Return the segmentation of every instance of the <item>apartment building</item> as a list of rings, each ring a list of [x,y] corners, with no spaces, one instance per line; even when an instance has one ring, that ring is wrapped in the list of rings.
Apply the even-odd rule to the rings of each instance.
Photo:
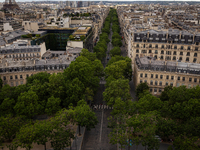
[[[11,86],[16,86],[27,83],[26,82],[26,78],[33,75],[34,74],[36,74],[40,72],[46,72],[50,74],[55,73],[63,72],[63,70],[67,68],[70,64],[73,60],[74,61],[79,54],[80,53],[80,49],[78,52],[76,49],[76,53],[71,53],[72,49],[71,49],[65,53],[64,54],[61,50],[60,54],[59,52],[53,52],[51,53],[59,58],[52,57],[54,58],[49,58],[51,51],[47,52],[43,55],[44,59],[34,59],[28,60],[16,61],[9,59],[3,59],[1,64],[0,62],[0,75],[3,82],[3,85],[9,84]]]
[[[33,58],[38,58],[39,60],[46,51],[46,48],[45,43],[43,43],[40,45],[28,45],[28,41],[23,40],[19,40],[10,45],[4,46],[3,45],[0,49],[0,59],[9,58],[15,61],[25,60],[29,60]]]
[[[194,34],[188,33],[190,32],[175,30],[170,30],[170,29],[167,31],[163,31],[149,30],[138,32],[133,32],[132,35],[132,50],[131,55],[133,63],[136,57],[136,56],[141,57],[148,56],[156,58],[158,60],[175,61],[191,63],[200,63],[200,58],[197,56],[200,56],[200,34],[198,33]]]
[[[163,91],[165,87],[170,85],[176,87],[178,87],[182,85],[186,86],[188,88],[194,87],[198,85],[200,85],[200,64],[194,63],[175,62],[173,61],[164,61],[155,59],[155,57],[148,57],[150,56],[140,57],[136,56],[134,65],[134,82],[135,86],[143,82],[147,82],[150,88],[150,92],[154,95],[159,95]]]

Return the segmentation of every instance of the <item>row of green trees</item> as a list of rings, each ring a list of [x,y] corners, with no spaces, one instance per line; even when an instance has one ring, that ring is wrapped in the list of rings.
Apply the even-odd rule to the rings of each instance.
[[[57,112],[55,116],[47,120],[40,121],[36,121],[28,120],[21,116],[13,117],[11,115],[7,115],[7,117],[0,117],[0,127],[1,137],[4,141],[6,139],[13,140],[11,144],[6,146],[11,150],[15,150],[19,147],[29,150],[33,147],[33,143],[44,145],[44,149],[46,150],[46,144],[49,140],[52,148],[56,150],[60,150],[72,145],[70,140],[75,138],[75,133],[73,128],[73,124],[79,125],[79,136],[80,134],[80,126],[87,126],[87,130],[91,128],[97,123],[97,119],[95,115],[85,101],[81,99],[76,107],[71,106],[67,109],[62,109],[61,111]]]
[[[159,98],[154,96],[149,93],[149,88],[147,83],[141,83],[137,88],[137,95],[139,95],[139,101],[134,103],[135,110],[140,114],[144,114],[153,113],[156,118],[155,133],[161,137],[165,140],[170,139],[174,139],[173,146],[174,144],[175,149],[185,150],[190,149],[194,150],[199,149],[198,145],[200,145],[199,137],[199,125],[200,127],[199,121],[200,117],[199,113],[200,103],[200,87],[198,86],[188,89],[184,86],[176,87],[169,86],[164,89]]]
[[[93,50],[96,54],[98,59],[101,60],[106,57],[107,45],[108,42],[110,42],[109,38],[108,37],[108,36],[110,32],[110,26],[111,18],[111,14],[109,11],[109,13],[106,19],[105,18],[104,26],[102,30],[102,32],[100,36],[99,40],[97,44],[93,49]]]
[[[0,140],[3,141],[11,140],[16,137],[15,135],[20,131],[22,126],[27,124],[34,116],[39,115],[47,114],[52,116],[53,115],[64,108],[68,109],[72,107],[76,107],[78,102],[82,100],[89,103],[93,100],[93,96],[97,90],[99,84],[100,78],[104,76],[103,66],[100,60],[98,60],[95,53],[90,53],[87,49],[83,49],[80,56],[74,61],[65,69],[63,73],[53,74],[51,75],[45,72],[42,72],[34,75],[27,78],[27,83],[16,87],[10,87],[8,84],[1,88],[0,95]],[[96,122],[95,115],[91,113],[91,115],[86,115],[91,118],[86,120],[88,122]],[[8,136],[7,132],[7,130],[14,131]],[[87,109],[83,109],[80,113],[85,114],[83,110],[87,111]],[[5,130],[5,125],[9,129]],[[80,119],[85,117],[81,116]],[[78,124],[83,126],[84,124]],[[12,125],[16,123],[16,126]],[[30,123],[34,124],[35,122]],[[81,110],[81,108],[78,109]]]

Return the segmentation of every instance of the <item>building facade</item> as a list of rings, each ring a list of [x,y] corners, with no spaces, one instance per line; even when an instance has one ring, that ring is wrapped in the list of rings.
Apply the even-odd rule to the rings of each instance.
[[[174,61],[175,62],[177,61],[191,63],[200,63],[200,57],[198,57],[200,54],[200,35],[199,33],[195,34],[192,34],[188,32],[184,31],[174,30],[165,31],[145,30],[147,31],[137,32],[133,32],[132,35],[132,50],[131,54],[132,62],[133,64],[136,56],[141,57],[147,56],[154,57],[158,60]]]
[[[40,45],[28,45],[28,42],[26,41],[17,41],[10,45],[3,47],[0,48],[0,59],[9,58],[15,61],[28,60],[35,58],[36,58],[40,59],[45,52],[46,52],[46,48],[45,43],[43,43]],[[0,62],[2,62],[1,59]]]
[[[165,87],[170,85],[176,87],[178,87],[182,85],[186,86],[188,88],[194,87],[198,85],[200,85],[200,64],[192,63],[175,62],[171,61],[167,61],[155,60],[155,58],[146,56],[147,57],[140,57],[139,59],[138,55],[135,59],[134,68],[134,82],[135,86],[143,82],[145,82],[149,85],[150,89],[150,92],[154,95],[159,95],[163,91]]]

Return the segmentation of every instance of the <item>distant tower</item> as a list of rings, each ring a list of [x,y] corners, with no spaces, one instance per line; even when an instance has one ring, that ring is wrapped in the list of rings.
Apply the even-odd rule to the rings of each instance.
[[[16,0],[5,0],[5,2],[2,8],[2,10],[11,10],[18,9],[19,10],[20,9],[16,2],[14,1]]]

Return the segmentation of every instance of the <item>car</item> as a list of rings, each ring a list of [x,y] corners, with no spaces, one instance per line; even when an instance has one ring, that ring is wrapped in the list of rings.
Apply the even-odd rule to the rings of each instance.
[[[160,141],[158,142],[163,142],[163,140],[157,135],[155,135],[155,139],[158,139]]]
[[[109,60],[109,57],[107,57],[107,60]]]

